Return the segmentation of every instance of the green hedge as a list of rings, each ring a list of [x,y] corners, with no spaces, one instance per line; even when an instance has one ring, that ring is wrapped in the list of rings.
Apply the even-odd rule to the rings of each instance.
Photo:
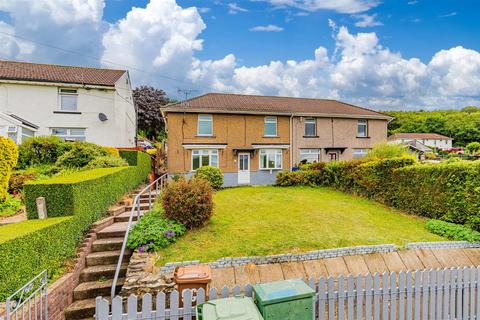
[[[109,207],[126,193],[145,181],[150,171],[150,159],[148,155],[136,152],[137,166],[95,169],[87,171],[78,172],[68,176],[27,183],[24,188],[27,213],[29,219],[37,218],[35,199],[40,196],[45,196],[49,218],[45,220],[31,220],[15,224],[0,227],[0,301],[23,285],[35,275],[45,269],[49,270],[50,277],[62,272],[62,266],[67,258],[74,257],[77,247],[83,236],[89,229],[92,223],[100,219]]]
[[[105,212],[107,208],[124,194],[146,180],[150,171],[150,157],[145,153],[133,151],[136,158],[135,162],[139,165],[134,166],[96,169],[86,171],[78,172],[68,176],[30,182],[26,183],[24,187],[25,195],[25,201],[28,218],[33,219],[38,218],[36,207],[36,199],[43,196],[46,200],[48,216],[53,217],[81,214],[92,214],[96,220],[101,213]]]
[[[51,218],[43,220],[33,220],[2,226],[0,226],[0,301],[4,301],[11,294],[25,284],[34,276],[43,270],[47,268],[51,277],[59,273],[65,260],[75,255],[76,247],[82,235],[83,230],[82,226],[75,217],[62,217],[60,218]]]
[[[480,232],[471,229],[465,226],[457,224],[447,222],[439,220],[431,219],[426,224],[426,229],[433,233],[447,238],[451,240],[459,241],[480,242]]]

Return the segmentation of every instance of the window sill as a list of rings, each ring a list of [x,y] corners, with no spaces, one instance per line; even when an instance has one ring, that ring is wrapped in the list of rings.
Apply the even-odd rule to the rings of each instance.
[[[198,134],[194,136],[196,137],[211,138],[216,138],[216,136],[214,135],[204,135]]]
[[[81,112],[75,111],[53,111],[54,114],[82,114]]]
[[[355,138],[362,139],[370,139],[370,137],[368,136],[363,136],[365,137],[359,136],[358,136]]]
[[[278,138],[281,137],[277,135],[273,136],[264,135],[263,138]]]
[[[318,135],[312,136],[308,135],[304,135],[303,138],[319,138],[319,136]]]
[[[273,169],[259,169],[259,171],[279,171],[284,169],[281,168],[277,168]]]

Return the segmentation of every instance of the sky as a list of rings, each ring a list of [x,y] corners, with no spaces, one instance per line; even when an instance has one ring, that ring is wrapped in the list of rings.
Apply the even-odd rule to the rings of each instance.
[[[378,110],[456,109],[471,105],[480,106],[480,0],[244,0],[230,1],[208,0],[0,0],[0,59],[123,69],[129,70],[134,85],[149,85],[164,89],[171,98],[181,98],[185,89],[192,96],[210,92],[220,92],[338,99]]]

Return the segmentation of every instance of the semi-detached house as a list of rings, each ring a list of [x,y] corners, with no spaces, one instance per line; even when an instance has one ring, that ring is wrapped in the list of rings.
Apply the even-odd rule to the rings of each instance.
[[[387,124],[391,117],[382,113],[334,100],[210,93],[167,106],[161,110],[166,120],[168,134],[167,147],[168,171],[170,175],[179,174],[191,175],[199,167],[208,165],[219,167],[223,172],[225,179],[225,186],[248,184],[257,185],[274,183],[278,171],[288,171],[300,162],[348,160],[365,156],[375,143],[387,141]]]

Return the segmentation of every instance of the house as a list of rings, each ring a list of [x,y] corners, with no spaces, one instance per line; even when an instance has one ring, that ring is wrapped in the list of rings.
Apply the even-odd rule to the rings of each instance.
[[[409,153],[411,153],[415,154],[418,160],[423,160],[425,157],[425,153],[429,153],[433,152],[433,149],[414,139],[415,140],[410,140],[400,143],[408,148]]]
[[[432,133],[397,133],[388,137],[389,143],[401,143],[408,142],[414,140],[419,142],[428,147],[442,150],[446,150],[452,148],[453,139],[449,137],[440,134]]]
[[[167,144],[168,173],[191,175],[197,168],[207,165],[219,167],[225,176],[225,186],[245,184],[261,185],[274,183],[278,171],[287,171],[300,162],[347,160],[365,156],[375,143],[387,140],[387,124],[391,117],[387,115],[334,100],[210,93],[164,107],[162,111],[165,118],[168,135]]]
[[[66,140],[91,142],[106,146],[121,147],[130,147],[135,146],[136,127],[136,114],[133,103],[132,92],[128,71],[42,64],[10,61],[0,61],[0,135],[12,137],[19,145],[25,137],[44,135],[56,135]]]

